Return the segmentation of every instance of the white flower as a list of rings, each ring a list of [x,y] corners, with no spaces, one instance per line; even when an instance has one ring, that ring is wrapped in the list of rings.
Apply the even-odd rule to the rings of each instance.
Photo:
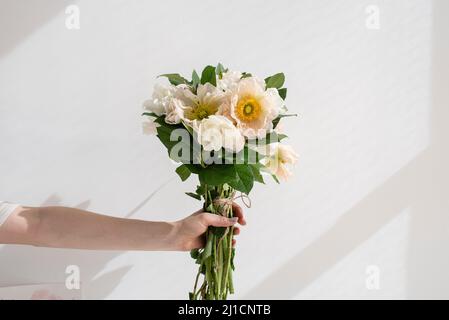
[[[154,122],[154,118],[152,117],[147,117],[143,120],[142,124],[142,128],[143,134],[148,135],[153,135],[157,134],[157,127],[159,127],[159,125],[158,124]]]
[[[196,95],[186,86],[178,86],[178,91],[175,96],[182,101],[183,107],[183,119],[185,122],[190,123],[195,120],[201,120],[217,113],[224,101],[225,94],[209,83],[198,86]]]
[[[264,165],[265,169],[270,173],[283,180],[287,180],[292,174],[287,165],[292,165],[296,163],[298,159],[298,156],[291,146],[287,145],[283,145],[279,143],[273,143],[266,146],[265,152],[261,149],[257,150],[268,157],[261,159],[261,164]]]
[[[242,77],[242,73],[238,71],[234,71],[230,70],[222,74],[222,79],[218,79],[217,84],[217,88],[223,91],[225,91],[234,90],[237,86]]]
[[[273,128],[272,122],[278,115],[284,103],[278,93],[277,89],[271,88],[265,90],[265,82],[254,77],[241,79],[233,93],[228,106],[229,110],[222,113],[229,114],[231,118],[235,121],[237,127],[241,130],[243,135],[251,139],[256,138],[264,138],[267,132],[271,132]]]
[[[198,120],[194,120],[192,126],[196,133],[198,141],[206,151],[219,151],[222,147],[230,151],[237,153],[243,149],[245,142],[244,138],[239,131],[228,118],[218,115],[213,115],[200,121]]]
[[[148,112],[152,112],[159,116],[166,114],[166,110],[172,99],[175,93],[177,88],[172,85],[166,85],[156,84],[152,95],[152,99],[145,101],[143,105],[144,110]]]
[[[172,98],[166,107],[166,111],[165,122],[169,124],[179,124],[183,118],[183,110],[184,106],[181,100],[180,100],[176,98]]]

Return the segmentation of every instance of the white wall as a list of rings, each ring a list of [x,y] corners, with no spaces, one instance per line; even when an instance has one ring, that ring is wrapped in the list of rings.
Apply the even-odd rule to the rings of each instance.
[[[44,0],[0,0],[0,199],[31,205],[56,204],[78,207],[122,217],[175,220],[195,211],[199,205],[182,193],[193,189],[196,181],[181,183],[174,174],[174,168],[157,139],[140,135],[140,105],[150,94],[157,75],[168,72],[191,73],[191,69],[221,62],[230,67],[263,76],[283,71],[287,74],[288,106],[301,117],[285,123],[291,142],[302,157],[291,182],[257,187],[251,196],[254,207],[246,211],[249,223],[239,238],[235,298],[449,298],[448,216],[447,183],[447,126],[442,122],[448,116],[447,69],[447,2],[443,0],[366,0],[242,1]],[[93,252],[0,246],[0,286],[64,281],[66,265],[80,265],[85,298],[136,298],[140,299],[185,298],[197,269],[186,253]],[[65,6],[77,3],[81,11],[81,30],[65,29]],[[380,30],[366,28],[366,6],[375,4],[380,10]],[[376,265],[380,271],[380,290],[368,290],[366,269]]]

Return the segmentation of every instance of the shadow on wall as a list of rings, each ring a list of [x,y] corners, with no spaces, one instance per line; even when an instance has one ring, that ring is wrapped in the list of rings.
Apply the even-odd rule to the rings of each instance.
[[[447,195],[449,176],[448,172],[449,154],[446,140],[449,135],[449,127],[444,123],[449,117],[449,95],[446,87],[449,82],[449,65],[445,60],[449,54],[447,35],[444,30],[449,30],[449,24],[445,15],[449,10],[449,2],[445,0],[433,0],[433,19],[432,96],[431,137],[430,146],[404,167],[372,192],[338,220],[332,228],[274,272],[249,292],[245,298],[284,299],[293,298],[325,272],[379,230],[404,209],[411,208],[411,226],[406,265],[407,275],[407,298],[413,299],[426,298],[449,299],[449,256],[446,251],[449,240],[449,199]]]
[[[2,286],[10,286],[25,285],[47,283],[64,283],[66,275],[65,272],[67,266],[72,265],[76,265],[80,268],[83,296],[85,298],[103,299],[107,297],[120,282],[123,277],[131,268],[131,266],[123,267],[104,274],[98,277],[97,276],[105,267],[107,263],[122,254],[122,252],[106,251],[90,251],[36,248],[27,246],[11,246],[7,245],[0,249],[0,255],[3,261],[14,266],[14,268],[8,268],[11,274],[2,273],[2,277],[8,279],[8,283],[1,283]],[[57,195],[52,195],[40,206],[56,206],[61,205],[61,200]],[[73,207],[85,210],[89,207],[91,201],[86,201]]]
[[[67,6],[76,2],[76,0],[60,0],[56,1],[52,0],[1,0],[0,21],[0,58],[7,54],[11,51],[22,41],[34,31],[60,12],[63,12]]]
[[[3,262],[13,267],[2,271],[2,278],[7,279],[7,282],[0,282],[0,286],[12,286],[27,285],[47,283],[64,283],[66,278],[65,269],[70,265],[76,265],[80,268],[83,297],[85,299],[104,299],[108,297],[120,283],[123,278],[133,266],[124,266],[98,276],[110,261],[125,253],[121,251],[96,251],[41,248],[26,246],[21,246],[7,245],[0,249],[0,257]],[[164,182],[124,217],[130,218],[152,199],[157,193],[173,180],[173,177]],[[40,205],[43,206],[62,206],[62,201],[55,193]],[[88,210],[90,203],[90,199],[72,207],[84,210]]]

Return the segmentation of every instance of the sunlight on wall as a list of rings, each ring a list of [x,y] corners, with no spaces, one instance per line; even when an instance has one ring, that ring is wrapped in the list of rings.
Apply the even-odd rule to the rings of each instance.
[[[405,299],[407,295],[406,270],[407,241],[409,237],[410,217],[410,210],[407,209],[397,215],[379,231],[328,270],[315,281],[298,294],[294,299]]]
[[[174,168],[156,139],[140,136],[140,105],[148,96],[156,75],[172,71],[181,72],[221,61],[229,67],[264,75],[285,71],[289,90],[288,106],[301,117],[286,121],[285,129],[301,157],[293,179],[280,186],[271,183],[256,188],[251,196],[253,207],[247,211],[249,225],[239,238],[236,280],[237,298],[277,298],[330,297],[340,294],[344,297],[369,298],[353,275],[370,262],[382,264],[384,288],[375,297],[403,297],[404,240],[407,230],[407,213],[375,213],[381,222],[371,227],[363,222],[374,220],[375,203],[363,207],[365,197],[389,184],[388,180],[429,146],[432,2],[425,0],[277,1],[261,5],[259,1],[227,1],[220,4],[178,1],[153,2],[108,0],[92,1],[80,0],[82,25],[78,32],[65,29],[64,9],[23,38],[0,59],[0,144],[2,148],[0,199],[39,206],[55,193],[60,200],[48,202],[72,206],[87,202],[87,209],[125,217],[136,208],[134,218],[174,220],[193,212],[200,205],[183,194],[195,188],[195,180],[184,184],[175,179]],[[0,284],[20,283],[59,282],[64,280],[64,265],[68,263],[81,265],[87,298],[184,298],[191,287],[196,267],[185,253],[97,253],[55,251],[33,248],[0,247]],[[372,30],[366,27],[366,6],[375,4],[380,8],[380,29]],[[203,28],[204,14],[215,17],[221,22],[214,28]],[[219,36],[223,38],[217,49],[205,49],[205,41],[216,43]],[[288,290],[271,290],[279,283],[292,283]],[[29,262],[41,254],[47,258],[32,267]],[[299,261],[307,269],[299,269],[288,261]],[[247,24],[247,11],[252,11],[253,23]],[[177,19],[165,19],[171,13],[177,13]],[[19,274],[15,261],[20,261]]]

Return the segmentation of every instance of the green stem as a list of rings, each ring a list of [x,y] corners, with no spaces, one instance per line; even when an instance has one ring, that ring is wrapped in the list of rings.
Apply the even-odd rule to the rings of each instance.
[[[201,274],[201,266],[200,266],[196,277],[194,287],[192,296],[193,296],[192,300],[196,300],[197,290],[197,286],[200,274]]]

